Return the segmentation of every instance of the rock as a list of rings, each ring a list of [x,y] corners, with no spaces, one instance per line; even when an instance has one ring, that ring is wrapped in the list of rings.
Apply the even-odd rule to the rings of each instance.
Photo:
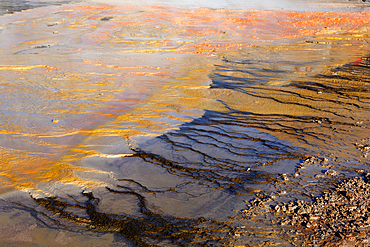
[[[326,176],[337,176],[339,173],[336,171],[332,169],[330,169],[328,170],[324,173]]]
[[[326,158],[322,158],[320,162],[321,165],[327,164],[329,160]]]
[[[56,124],[60,121],[57,119],[53,119],[50,121],[54,124]]]
[[[319,220],[320,218],[320,217],[312,215],[310,215],[308,220],[310,221],[310,222]]]

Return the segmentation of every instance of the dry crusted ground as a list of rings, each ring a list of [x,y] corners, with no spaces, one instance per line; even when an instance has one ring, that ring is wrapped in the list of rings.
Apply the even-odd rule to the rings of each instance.
[[[370,238],[368,237],[370,232],[370,173],[366,173],[363,178],[357,177],[346,180],[337,185],[334,190],[324,192],[321,197],[316,197],[312,202],[300,201],[300,200],[275,206],[271,209],[275,213],[280,213],[285,216],[280,222],[281,225],[290,225],[296,228],[296,233],[307,245],[322,246],[370,246]]]
[[[359,247],[370,246],[370,173],[366,173],[361,177],[356,177],[342,181],[332,190],[325,191],[322,196],[314,197],[312,201],[308,201],[298,200],[287,203],[282,203],[273,205],[274,198],[269,196],[259,195],[251,203],[248,209],[242,212],[245,218],[266,214],[266,210],[276,216],[275,220],[270,221],[275,225],[277,221],[282,227],[282,234],[293,240],[287,240],[294,246],[323,246],[327,247],[348,246],[357,246]]]

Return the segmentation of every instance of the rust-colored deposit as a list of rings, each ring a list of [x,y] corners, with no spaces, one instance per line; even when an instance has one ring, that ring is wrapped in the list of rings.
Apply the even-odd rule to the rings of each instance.
[[[317,36],[316,40],[324,39],[360,42],[368,39],[367,29],[370,13],[270,11],[244,10],[182,9],[171,7],[146,7],[98,5],[48,7],[0,17],[1,36],[6,38],[0,39],[0,91],[2,95],[0,99],[0,148],[2,154],[0,158],[0,183],[4,191],[14,188],[28,190],[36,187],[36,183],[45,182],[73,183],[83,186],[92,186],[100,183],[80,179],[74,172],[88,172],[94,170],[81,167],[81,159],[92,156],[110,158],[125,157],[130,154],[107,154],[103,152],[110,146],[110,141],[119,139],[129,141],[134,136],[156,136],[202,115],[205,110],[229,111],[217,97],[230,105],[237,104],[236,109],[248,110],[249,104],[257,102],[253,97],[246,98],[241,94],[214,91],[210,93],[208,87],[212,82],[207,76],[214,69],[213,65],[222,53],[251,48],[266,43],[290,42],[295,39]],[[277,105],[269,104],[269,110],[284,111]],[[255,111],[260,112],[264,108],[259,108]],[[258,103],[266,104],[267,100]]]

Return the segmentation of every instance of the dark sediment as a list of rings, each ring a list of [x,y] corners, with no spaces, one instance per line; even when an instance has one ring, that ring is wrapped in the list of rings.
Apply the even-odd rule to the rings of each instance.
[[[200,218],[201,219],[192,219],[169,217],[155,213],[150,210],[144,197],[130,190],[126,191],[118,190],[107,188],[111,193],[128,194],[137,197],[138,203],[142,217],[106,213],[99,210],[99,198],[94,197],[93,193],[89,192],[82,195],[88,200],[82,203],[76,200],[72,203],[59,198],[49,197],[51,198],[34,198],[35,202],[44,207],[50,213],[58,216],[61,220],[63,226],[63,220],[97,231],[118,233],[138,246],[156,246],[160,243],[169,246],[223,246],[227,237],[231,231],[231,228],[227,226],[222,222]],[[74,213],[75,208],[85,211],[84,215]]]

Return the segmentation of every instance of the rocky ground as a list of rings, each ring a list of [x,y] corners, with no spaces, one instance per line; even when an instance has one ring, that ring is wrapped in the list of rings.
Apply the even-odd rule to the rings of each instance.
[[[283,227],[290,227],[294,229],[285,232],[295,233],[297,242],[302,241],[301,245],[308,246],[325,246],[329,247],[340,246],[370,246],[370,240],[369,236],[370,230],[370,173],[366,173],[361,177],[356,177],[343,181],[336,186],[334,190],[326,191],[321,196],[313,198],[313,201],[306,201],[298,200],[286,203],[271,205],[267,206],[275,216],[279,218],[278,222]],[[260,197],[253,201],[250,208],[244,212],[246,216],[250,215],[253,210],[249,209],[266,208],[266,204],[271,200],[265,197]]]
[[[279,222],[283,225],[290,225],[297,229],[298,235],[312,243],[321,246],[369,246],[370,242],[368,236],[370,228],[370,200],[368,200],[370,195],[370,185],[369,181],[370,175],[369,173],[363,178],[357,177],[343,181],[332,191],[325,191],[321,197],[315,198],[313,202],[299,201],[291,202],[281,206],[277,204],[274,208],[275,212],[283,212],[287,217]]]

